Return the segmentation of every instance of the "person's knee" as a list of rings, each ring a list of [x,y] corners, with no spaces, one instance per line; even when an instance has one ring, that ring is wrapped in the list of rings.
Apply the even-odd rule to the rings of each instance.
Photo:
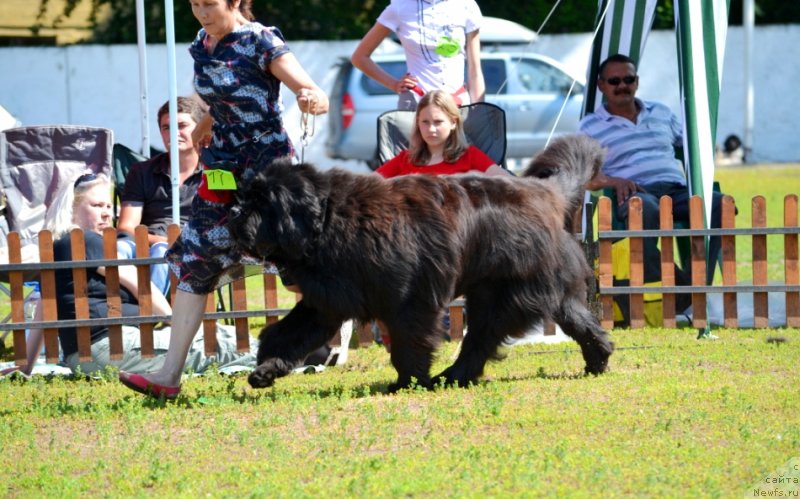
[[[168,247],[167,243],[163,242],[157,242],[150,247],[150,257],[163,257],[167,251]]]
[[[132,240],[125,239],[117,241],[117,253],[119,258],[124,259],[130,259],[135,258],[135,244]]]

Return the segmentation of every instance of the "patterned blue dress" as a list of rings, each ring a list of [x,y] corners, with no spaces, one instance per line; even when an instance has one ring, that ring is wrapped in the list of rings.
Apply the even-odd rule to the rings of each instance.
[[[280,157],[294,157],[293,147],[281,120],[280,80],[269,72],[269,65],[274,59],[290,52],[279,29],[253,22],[238,28],[224,37],[210,50],[205,30],[201,29],[189,50],[194,60],[195,90],[208,105],[213,121],[211,145],[201,154],[203,169],[224,169],[232,171],[239,185],[255,175],[259,168]],[[262,263],[242,255],[233,243],[226,225],[233,192],[208,190],[205,174],[192,204],[192,216],[182,230],[181,235],[166,255],[171,268],[179,278],[178,290],[204,295],[233,280],[244,276],[244,264]]]

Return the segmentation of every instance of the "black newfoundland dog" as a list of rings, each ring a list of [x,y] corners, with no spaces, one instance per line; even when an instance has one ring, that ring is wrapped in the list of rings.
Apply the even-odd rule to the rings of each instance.
[[[604,154],[599,145],[589,138],[575,135],[558,139],[531,161],[524,178],[487,176],[472,174],[449,176],[412,175],[386,180],[376,174],[360,175],[337,169],[321,172],[307,164],[273,163],[238,190],[228,225],[234,240],[245,252],[275,263],[302,291],[302,299],[285,318],[261,331],[257,367],[248,379],[252,387],[267,387],[296,367],[311,352],[332,338],[346,319],[380,320],[387,326],[392,345],[391,359],[399,378],[388,389],[394,391],[416,383],[429,388],[440,382],[465,386],[477,380],[505,337],[519,337],[549,317],[580,345],[588,374],[604,373],[614,346],[586,306],[587,283],[592,274],[577,240],[565,227],[582,201],[585,183],[599,170]],[[466,296],[467,331],[456,362],[433,379],[430,374],[435,349],[443,335],[443,311],[456,296]]]

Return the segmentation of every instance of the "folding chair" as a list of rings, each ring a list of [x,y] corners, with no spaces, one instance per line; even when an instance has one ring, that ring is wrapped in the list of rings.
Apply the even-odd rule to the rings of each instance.
[[[481,102],[459,108],[462,115],[465,134],[470,143],[481,150],[501,166],[505,166],[506,146],[506,124],[505,113],[503,109],[493,104]],[[415,111],[394,110],[385,112],[378,117],[377,136],[379,166],[395,156],[400,152],[408,147],[415,116]]]
[[[110,129],[80,126],[56,125],[52,126],[36,126],[8,129],[0,132],[0,185],[7,204],[5,214],[9,230],[19,232],[23,244],[35,242],[39,231],[43,229],[46,210],[63,187],[81,171],[88,170],[109,175],[111,171],[113,134]]]

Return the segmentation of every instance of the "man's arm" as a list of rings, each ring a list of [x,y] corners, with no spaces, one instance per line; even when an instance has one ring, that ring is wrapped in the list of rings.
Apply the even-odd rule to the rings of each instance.
[[[134,237],[136,227],[141,224],[143,211],[143,203],[130,201],[122,203],[117,229],[119,232],[124,232]],[[151,246],[158,242],[166,242],[168,237],[149,233],[148,236],[148,242]]]
[[[637,192],[645,191],[634,181],[618,177],[606,176],[601,170],[596,177],[589,181],[586,185],[586,190],[597,190],[610,187],[614,189],[618,205],[621,205],[628,200],[629,197]]]
[[[120,215],[117,226],[118,232],[123,232],[133,236],[135,232],[135,227],[141,224],[143,209],[143,203],[139,202],[122,202],[121,206]]]

